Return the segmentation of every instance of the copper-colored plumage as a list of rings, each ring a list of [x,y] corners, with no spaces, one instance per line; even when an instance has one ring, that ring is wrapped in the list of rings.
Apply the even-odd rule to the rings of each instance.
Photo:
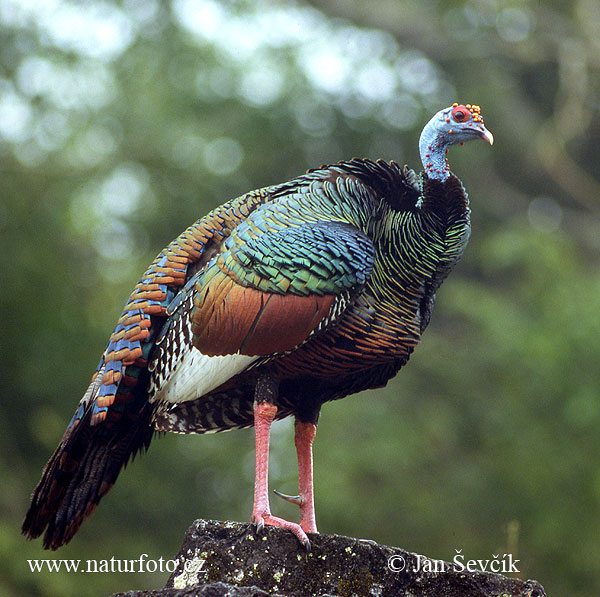
[[[195,339],[194,344],[199,351],[208,356],[223,355],[239,353],[252,356],[262,356],[290,351],[303,343],[310,334],[328,314],[335,299],[334,295],[314,296],[279,295],[241,286],[223,276],[214,293],[212,285],[197,294],[196,308],[192,317],[192,329]],[[285,322],[285,333],[281,331],[282,322]]]

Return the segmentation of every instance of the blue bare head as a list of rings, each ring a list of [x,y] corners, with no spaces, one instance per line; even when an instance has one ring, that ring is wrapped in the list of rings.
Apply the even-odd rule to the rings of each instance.
[[[429,178],[437,179],[443,181],[449,177],[449,168],[446,158],[446,154],[449,146],[458,143],[462,144],[467,141],[480,138],[493,145],[493,136],[484,125],[479,106],[469,104],[461,105],[456,103],[451,106],[440,111],[429,121],[422,131],[419,143],[420,154],[424,169]]]

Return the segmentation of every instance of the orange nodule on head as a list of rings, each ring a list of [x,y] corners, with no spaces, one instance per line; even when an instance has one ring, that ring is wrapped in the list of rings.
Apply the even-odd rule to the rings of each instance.
[[[452,115],[454,119],[460,122],[462,121],[466,121],[469,114],[474,124],[475,123],[477,125],[477,129],[482,139],[492,145],[494,140],[491,132],[486,129],[483,118],[481,115],[481,109],[479,105],[469,104],[463,105],[456,102],[452,104]]]
[[[476,105],[469,104],[463,105],[465,104],[459,104],[458,102],[454,102],[452,105],[453,108],[463,108],[469,111],[474,121],[483,124],[483,119],[481,115],[481,110],[480,106]]]

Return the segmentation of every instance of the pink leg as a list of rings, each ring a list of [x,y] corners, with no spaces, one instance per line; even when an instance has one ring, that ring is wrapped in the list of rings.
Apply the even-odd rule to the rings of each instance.
[[[304,423],[296,420],[295,425],[295,443],[297,452],[299,480],[299,491],[300,525],[305,532],[310,533],[317,533],[316,519],[314,505],[312,444],[316,435],[316,426],[312,423]]]
[[[255,523],[259,531],[265,524],[287,529],[294,533],[307,550],[310,550],[310,543],[306,534],[300,525],[285,520],[274,516],[270,512],[270,507],[268,495],[268,469],[270,429],[278,408],[269,402],[257,402],[254,407],[255,441],[256,448],[255,459],[255,476],[254,503],[251,521]]]

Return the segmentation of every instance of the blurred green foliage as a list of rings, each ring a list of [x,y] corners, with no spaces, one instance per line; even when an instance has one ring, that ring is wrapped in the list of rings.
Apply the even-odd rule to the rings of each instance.
[[[294,3],[131,0],[86,2],[0,0],[0,241],[3,254],[0,431],[0,594],[52,596],[94,594],[164,585],[167,575],[31,573],[27,558],[121,559],[174,557],[188,525],[195,517],[246,520],[251,510],[253,470],[252,430],[214,436],[155,438],[148,454],[128,467],[109,496],[68,546],[51,555],[18,534],[30,493],[73,412],[132,286],[153,256],[180,231],[212,207],[247,190],[289,179],[308,168],[355,156],[392,159],[418,168],[417,138],[430,114],[456,100],[480,104],[497,144],[453,149],[449,162],[472,196],[473,236],[464,258],[439,293],[433,320],[408,366],[386,387],[325,406],[314,451],[319,530],[369,538],[448,560],[459,550],[469,558],[487,558],[510,551],[519,559],[520,576],[538,579],[551,595],[590,596],[600,594],[600,251],[599,118],[600,8],[596,1],[400,0]],[[296,475],[291,424],[287,421],[275,425],[270,484],[293,493]],[[274,503],[275,511],[295,518],[293,506]]]

